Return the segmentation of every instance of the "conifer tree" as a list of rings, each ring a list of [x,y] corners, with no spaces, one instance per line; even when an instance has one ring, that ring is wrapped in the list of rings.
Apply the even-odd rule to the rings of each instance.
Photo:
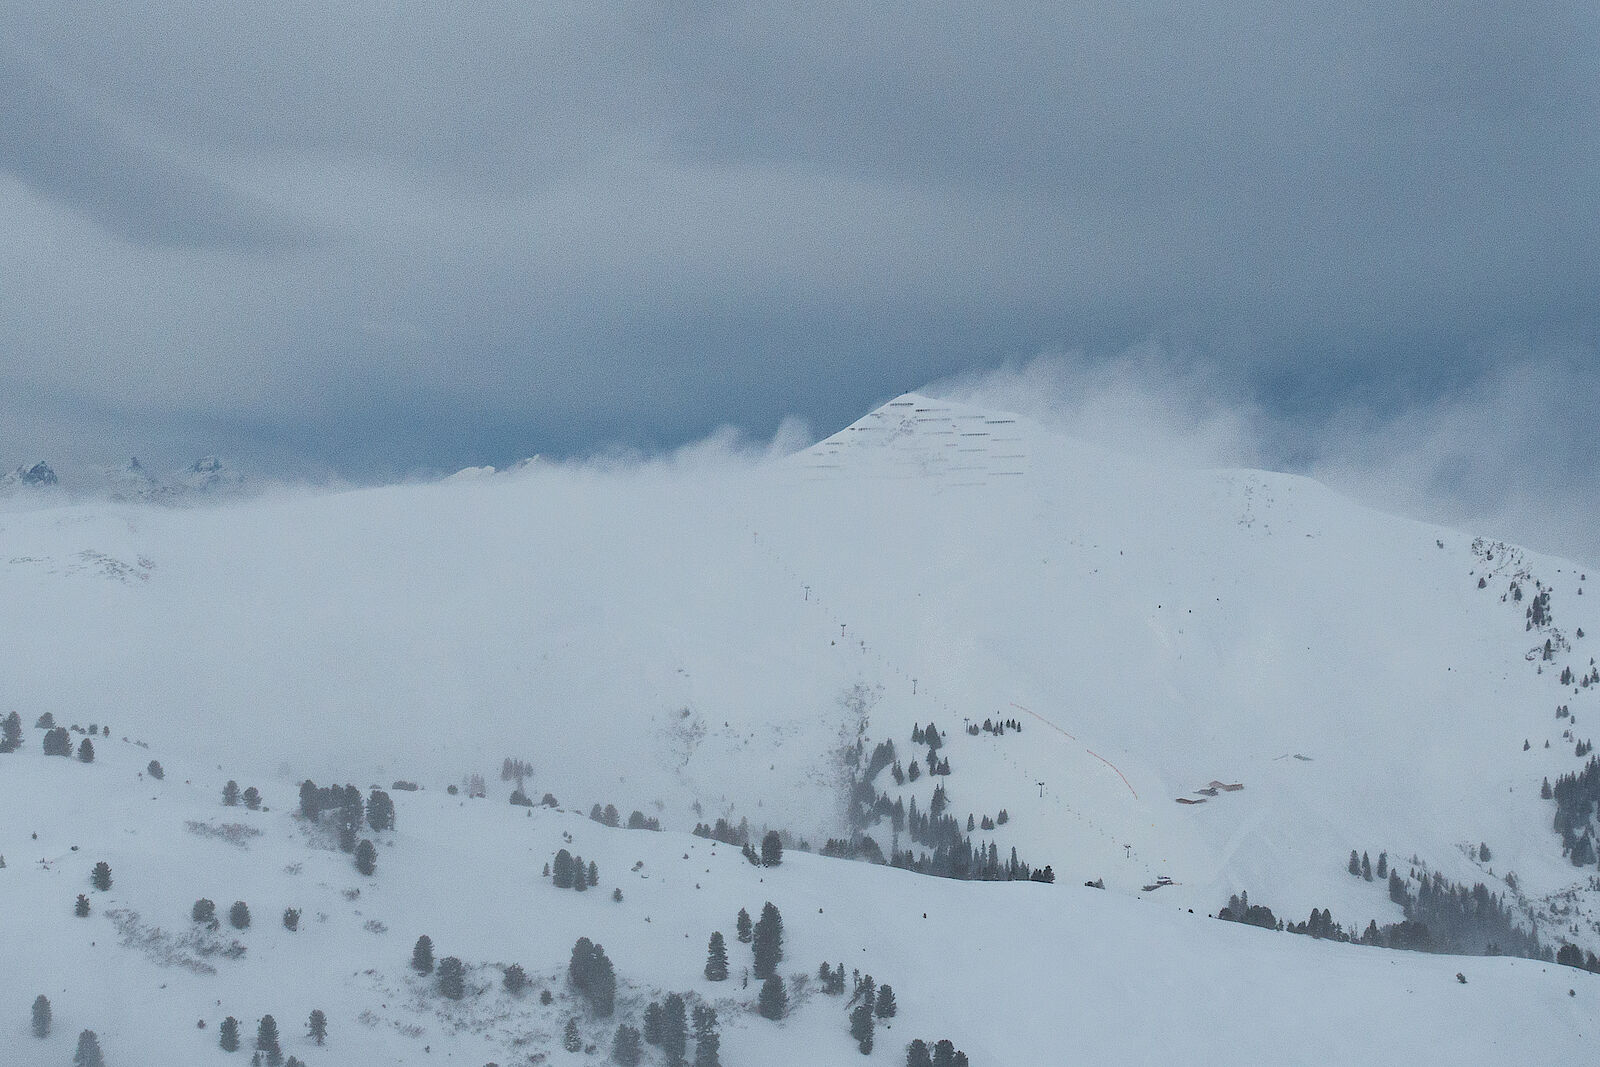
[[[765,979],[758,995],[758,1010],[762,1016],[771,1020],[780,1020],[787,1014],[787,994],[782,978],[775,973]]]
[[[952,1042],[947,1039],[940,1039],[933,1048],[933,1067],[954,1067],[954,1060],[955,1050]]]
[[[233,927],[243,930],[250,926],[251,918],[248,907],[244,901],[237,901],[230,907],[230,922]]]
[[[587,868],[587,887],[594,887],[598,885],[599,875],[597,864],[595,861],[590,861]]]
[[[272,1015],[263,1015],[259,1022],[256,1043],[257,1050],[265,1054],[267,1064],[277,1067],[282,1061],[277,1025]]]
[[[694,1008],[693,1017],[696,1045],[693,1067],[720,1067],[720,1035],[717,1028],[717,1015],[715,1009],[704,1005],[699,1005]]]
[[[763,867],[774,867],[781,865],[783,848],[779,834],[774,830],[770,830],[764,835],[761,845],[761,862]]]
[[[52,1011],[50,1003],[47,997],[41,993],[36,998],[32,1006],[32,1033],[37,1038],[43,1038],[49,1035],[52,1019]]]
[[[20,716],[16,711],[12,711],[0,724],[0,753],[8,753],[16,751],[22,745],[22,730]]]
[[[612,1043],[611,1055],[612,1061],[624,1067],[637,1067],[642,1058],[639,1030],[626,1024],[619,1024]]]
[[[892,1018],[898,1013],[892,986],[885,984],[878,988],[875,1013],[880,1018]]]
[[[434,958],[433,945],[430,938],[426,935],[421,935],[416,941],[411,959],[411,965],[419,974],[426,975],[432,973],[434,966]]]
[[[911,1041],[908,1046],[905,1063],[907,1067],[932,1067],[932,1061],[930,1051],[925,1041],[919,1038]]]
[[[260,809],[261,803],[261,796],[258,789],[254,785],[244,789],[242,796],[243,801],[247,809],[254,811]]]
[[[1369,881],[1373,881],[1373,873],[1369,857],[1367,853],[1363,852],[1361,856],[1360,873],[1364,880]]]
[[[503,979],[503,986],[506,991],[514,995],[519,995],[527,984],[526,972],[520,965],[515,963],[507,966]]]
[[[1349,874],[1353,876],[1359,876],[1360,870],[1360,864],[1359,857],[1356,850],[1352,849],[1350,853],[1347,868]]]
[[[101,891],[109,890],[112,884],[111,869],[105,861],[99,861],[94,866],[91,876],[91,881],[94,888]]]
[[[74,910],[76,916],[81,918],[86,917],[90,914],[91,907],[87,895],[79,894],[76,899]]]
[[[324,1044],[327,1030],[327,1020],[324,1012],[319,1009],[311,1011],[308,1022],[308,1034],[319,1046]]]
[[[78,749],[77,756],[80,762],[87,763],[93,763],[95,756],[94,748],[89,738],[84,738],[81,742]]]
[[[595,1015],[599,1018],[608,1018],[614,1015],[616,980],[614,967],[601,946],[595,945],[589,977],[589,984],[586,992]]]
[[[191,917],[193,922],[208,925],[215,922],[215,903],[206,897],[196,900],[191,910]]]
[[[645,1009],[643,1015],[643,1040],[652,1045],[661,1045],[664,1026],[664,1010],[659,1002],[652,1001]]]
[[[438,961],[438,983],[441,994],[450,999],[459,1000],[464,997],[464,966],[459,958],[451,956]]]
[[[45,755],[71,756],[72,751],[71,741],[67,729],[60,727],[55,727],[47,731],[43,743],[43,751]]]
[[[739,943],[751,943],[753,932],[751,919],[746,909],[741,908],[736,919],[736,935]]]
[[[355,851],[355,866],[363,876],[371,876],[375,870],[377,855],[375,847],[369,839],[363,839]]]
[[[225,806],[237,806],[240,801],[240,789],[236,781],[230,779],[225,785],[223,791],[223,802]]]
[[[552,875],[554,887],[564,889],[573,887],[573,855],[564,848],[557,852],[554,859]]]
[[[299,794],[300,798],[299,814],[309,820],[317,820],[321,810],[321,797],[314,781],[307,779],[301,783]]]
[[[1387,878],[1388,871],[1387,858],[1386,852],[1380,852],[1376,870],[1376,877],[1381,880]]]
[[[777,908],[769,901],[764,906],[760,917],[753,929],[752,945],[754,956],[753,972],[757,978],[765,979],[775,974],[777,966],[783,959],[782,942],[783,938],[782,921]]]
[[[711,934],[708,946],[708,956],[704,972],[708,980],[718,982],[725,981],[728,976],[728,961],[725,943],[722,933],[718,931]]]
[[[286,908],[282,917],[282,923],[285,929],[291,932],[297,932],[301,914],[300,909],[291,906]]]
[[[82,1030],[80,1035],[73,1061],[74,1067],[104,1067],[104,1060],[95,1032],[88,1030]]]
[[[563,1047],[569,1052],[576,1053],[582,1050],[582,1042],[578,1027],[576,1017],[570,1017],[566,1022],[563,1041]]]
[[[662,1014],[661,1045],[672,1067],[680,1067],[685,1061],[688,1025],[686,1005],[682,996],[677,993],[671,993],[666,998]]]
[[[873,1049],[874,1029],[872,1008],[864,1002],[856,1006],[850,1013],[850,1032],[852,1039],[857,1041],[860,1052],[864,1055],[870,1055]]]
[[[375,788],[371,791],[366,808],[366,816],[369,826],[375,831],[392,830],[395,824],[395,808],[392,800],[387,792]]]
[[[226,1052],[236,1051],[239,1047],[238,1022],[234,1017],[228,1016],[223,1021],[219,1029],[219,1045]]]

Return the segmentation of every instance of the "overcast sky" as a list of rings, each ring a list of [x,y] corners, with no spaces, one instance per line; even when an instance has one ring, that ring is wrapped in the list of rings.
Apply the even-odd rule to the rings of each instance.
[[[1283,466],[1329,449],[1293,429],[1364,436],[1503,396],[1524,379],[1555,383],[1508,438],[1513,470],[1545,461],[1565,479],[1595,481],[1600,273],[1600,16],[1592,3],[1279,3],[865,4],[297,2],[0,2],[0,461],[113,462],[137,451],[169,464],[218,450],[262,466],[363,480],[611,447],[671,448],[730,423],[766,437],[791,413],[826,434],[903,390],[992,370],[1016,376],[1045,356],[1059,385],[1119,381],[1118,368],[1190,384],[1278,429],[1264,457]]]

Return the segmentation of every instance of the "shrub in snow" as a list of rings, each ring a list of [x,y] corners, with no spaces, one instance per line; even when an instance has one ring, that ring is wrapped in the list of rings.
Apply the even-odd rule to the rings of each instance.
[[[43,1038],[49,1035],[52,1016],[51,1006],[48,1000],[43,994],[38,994],[32,1006],[32,1033],[37,1038]]]
[[[237,900],[232,906],[229,914],[230,922],[234,928],[243,930],[249,927],[251,920],[250,912],[245,902]]]

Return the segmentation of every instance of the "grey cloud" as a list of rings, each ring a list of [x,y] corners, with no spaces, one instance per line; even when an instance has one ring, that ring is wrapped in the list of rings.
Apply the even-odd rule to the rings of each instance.
[[[303,457],[362,477],[627,446],[670,449],[732,421],[765,438],[792,412],[824,430],[925,381],[1055,350],[1081,351],[1089,368],[1144,342],[1185,353],[1197,390],[1217,381],[1264,414],[1255,431],[1368,406],[1385,418],[1441,396],[1488,398],[1473,387],[1511,363],[1565,360],[1592,372],[1600,339],[1600,216],[1591,209],[1600,180],[1600,54],[1586,5],[1211,4],[800,5],[431,3],[218,5],[197,0],[125,0],[67,5],[6,4],[4,162],[26,187],[0,182],[0,216],[17,239],[0,256],[25,279],[0,299],[0,371],[58,410],[105,411],[115,424],[226,438],[214,447]],[[117,236],[110,241],[75,224],[74,212]]]
[[[303,238],[286,219],[278,218],[189,163],[122,134],[110,122],[79,104],[66,89],[0,44],[0,166],[38,192],[75,209],[119,238],[141,243],[197,247],[284,247]]]

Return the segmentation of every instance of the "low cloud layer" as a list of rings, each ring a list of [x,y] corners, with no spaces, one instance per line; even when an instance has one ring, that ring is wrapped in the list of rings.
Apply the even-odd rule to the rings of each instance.
[[[1443,446],[1396,421],[1404,413],[1532,401],[1519,382],[1567,383],[1596,369],[1599,290],[1600,50],[1586,6],[1554,2],[1448,8],[1369,3],[1303,10],[1267,4],[924,5],[898,11],[850,4],[770,5],[433,3],[220,5],[189,0],[0,3],[7,30],[0,52],[0,462],[114,463],[134,452],[167,469],[214,451],[285,475],[331,470],[360,482],[545,455],[671,450],[731,423],[764,440],[792,413],[826,433],[904,389],[1058,350],[1099,368],[1142,345],[1185,354],[1180,373],[1253,404],[1190,412],[1221,442],[1252,409],[1274,443],[1296,426],[1369,426],[1386,448]],[[1575,443],[1549,457],[1566,482],[1580,479]]]
[[[951,399],[1022,412],[1062,432],[1153,461],[1199,467],[1246,467],[1306,474],[1370,506],[1406,516],[1453,525],[1467,533],[1505,539],[1600,566],[1600,481],[1594,477],[1600,389],[1585,353],[1505,352],[1469,384],[1426,399],[1383,407],[1351,401],[1313,414],[1287,415],[1260,401],[1253,382],[1148,344],[1112,359],[1093,361],[1079,354],[1046,356],[999,370],[956,377],[932,386],[930,391]]]

